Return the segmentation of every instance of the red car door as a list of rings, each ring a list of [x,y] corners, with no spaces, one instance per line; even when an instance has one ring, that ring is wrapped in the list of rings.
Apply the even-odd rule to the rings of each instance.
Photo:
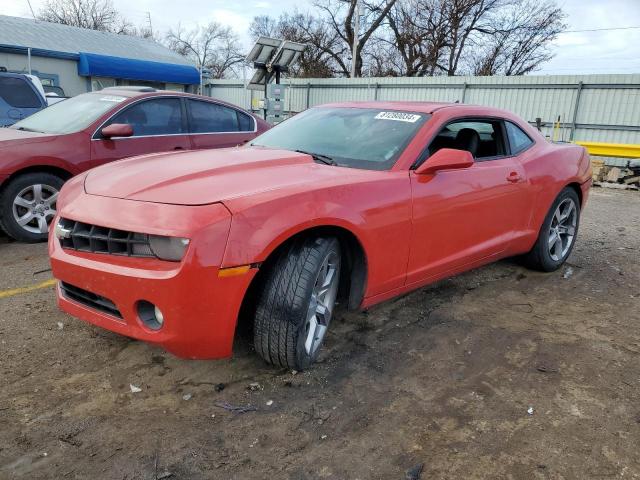
[[[196,149],[231,147],[243,144],[255,137],[256,127],[255,119],[240,110],[211,101],[203,100],[187,99],[187,109],[189,113],[189,123],[191,148]]]
[[[432,155],[439,148],[456,148],[469,151],[475,156],[475,164],[470,168],[438,171],[435,175],[422,176],[411,173],[413,212],[413,229],[407,278],[408,284],[442,276],[485,261],[505,251],[511,241],[525,229],[530,215],[531,207],[524,171],[517,159],[509,155],[503,122],[492,119],[459,121],[448,124],[432,142],[428,150]]]
[[[97,166],[107,162],[127,157],[158,152],[189,149],[190,145],[187,133],[186,119],[184,118],[182,100],[177,97],[163,97],[146,98],[125,107],[105,123],[101,128],[115,123],[120,124],[129,124],[133,129],[133,135],[129,137],[120,137],[104,138],[98,129],[91,141],[91,152],[92,166]]]

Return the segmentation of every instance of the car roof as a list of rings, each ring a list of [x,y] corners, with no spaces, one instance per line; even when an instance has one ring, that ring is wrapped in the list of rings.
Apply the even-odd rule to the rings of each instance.
[[[242,108],[229,104],[229,103],[212,97],[177,91],[156,89],[151,87],[131,87],[124,86],[120,87],[110,87],[90,92],[87,94],[116,95],[129,98],[146,97],[154,97],[166,95],[169,96],[180,96],[210,101],[234,107],[235,108]]]
[[[194,94],[178,91],[157,89],[152,87],[140,86],[118,86],[114,87],[107,87],[100,90],[93,91],[87,93],[112,94],[129,98],[145,96],[172,95],[187,96],[203,98],[204,97],[201,95]],[[215,100],[211,97],[205,97],[204,98]]]
[[[5,77],[16,78],[20,78],[24,79],[28,78],[26,74],[21,73],[7,72],[0,72],[0,76]]]
[[[124,86],[120,87],[110,87],[104,88],[100,90],[96,90],[88,93],[107,94],[111,94],[125,97],[129,98],[141,96],[151,94],[155,94],[170,93],[166,91],[156,89],[149,87],[131,87]],[[180,94],[183,92],[169,92],[175,94],[176,93]]]
[[[178,91],[164,90],[157,89],[150,87],[133,87],[124,86],[120,87],[110,87],[95,91],[89,92],[85,94],[118,95],[129,99],[136,98],[154,97],[163,96],[178,96],[216,103],[222,105],[247,113],[259,120],[262,120],[252,112],[231,103],[212,97]]]
[[[383,110],[397,110],[431,114],[439,110],[445,109],[466,110],[473,111],[474,114],[478,114],[478,109],[482,109],[482,114],[504,116],[512,116],[509,112],[497,108],[452,102],[405,101],[355,101],[351,102],[340,102],[318,105],[322,107],[343,108],[365,108]]]
[[[450,102],[402,101],[353,101],[351,102],[340,102],[325,104],[321,106],[325,107],[348,108],[364,108],[390,110],[398,110],[411,111],[421,113],[432,113],[439,109],[457,104]]]

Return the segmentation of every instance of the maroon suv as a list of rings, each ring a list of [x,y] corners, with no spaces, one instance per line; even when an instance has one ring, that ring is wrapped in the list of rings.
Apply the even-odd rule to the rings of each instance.
[[[0,128],[0,226],[12,237],[20,241],[34,242],[46,239],[50,223],[56,212],[56,198],[64,181],[81,172],[108,162],[131,156],[166,151],[230,147],[244,144],[270,127],[267,123],[245,111],[223,102],[200,96],[141,87],[117,87],[80,95],[51,106],[7,128]],[[175,157],[170,157],[167,161],[175,161]]]

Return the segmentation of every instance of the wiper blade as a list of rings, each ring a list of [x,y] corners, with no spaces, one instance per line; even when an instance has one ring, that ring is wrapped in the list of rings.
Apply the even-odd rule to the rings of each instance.
[[[34,129],[29,128],[20,126],[21,127],[16,127],[14,128],[20,131],[25,131],[39,133],[45,133]]]
[[[295,150],[295,152],[304,154],[309,155],[315,160],[325,164],[328,165],[334,166],[338,166],[338,163],[330,157],[326,155],[309,152],[301,150]]]

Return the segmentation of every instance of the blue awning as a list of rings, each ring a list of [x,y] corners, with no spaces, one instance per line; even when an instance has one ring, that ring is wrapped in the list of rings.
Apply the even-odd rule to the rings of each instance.
[[[78,74],[82,76],[99,76],[133,80],[152,81],[166,83],[189,84],[200,84],[200,78],[199,71],[193,66],[158,62],[79,52]]]

